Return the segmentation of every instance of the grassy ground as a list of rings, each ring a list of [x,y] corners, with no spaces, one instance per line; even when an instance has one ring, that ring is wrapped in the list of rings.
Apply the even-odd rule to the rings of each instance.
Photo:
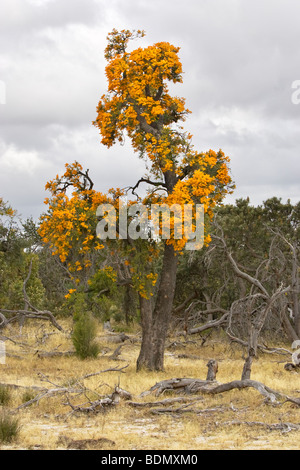
[[[67,401],[66,395],[55,394],[16,411],[18,407],[39,393],[23,387],[31,386],[46,387],[50,389],[57,387],[71,387],[81,376],[98,372],[108,368],[128,366],[123,372],[105,372],[80,381],[88,390],[86,396],[73,394],[68,396],[72,404],[82,404],[111,393],[116,384],[133,394],[133,401],[145,402],[170,398],[170,395],[157,397],[151,396],[140,398],[140,394],[161,380],[174,377],[191,377],[205,379],[207,371],[206,363],[211,357],[219,361],[218,382],[227,382],[240,378],[243,365],[242,350],[237,346],[232,346],[223,338],[214,337],[201,346],[201,340],[193,337],[193,341],[166,350],[165,372],[135,372],[135,364],[139,349],[139,342],[126,342],[117,361],[107,358],[118,345],[108,342],[103,331],[99,329],[99,340],[102,350],[97,359],[81,360],[73,356],[44,358],[39,357],[37,351],[69,351],[73,345],[67,336],[49,327],[31,323],[23,328],[22,335],[18,337],[18,330],[6,331],[7,336],[13,337],[17,344],[6,341],[6,364],[0,364],[0,383],[17,384],[19,388],[9,389],[10,401],[0,406],[0,413],[8,412],[18,419],[21,431],[12,442],[0,442],[0,449],[64,449],[69,448],[131,450],[177,450],[282,449],[299,450],[299,432],[290,429],[278,430],[270,428],[269,424],[291,423],[300,424],[300,408],[288,402],[279,406],[266,404],[263,396],[254,389],[235,390],[214,396],[203,395],[197,404],[190,405],[191,412],[154,414],[152,408],[132,408],[124,401],[105,413],[86,414],[73,412]],[[287,357],[262,354],[253,366],[252,379],[262,382],[273,389],[294,397],[300,397],[300,373],[285,371],[283,362]],[[200,358],[179,358],[182,353],[188,356],[196,356]]]

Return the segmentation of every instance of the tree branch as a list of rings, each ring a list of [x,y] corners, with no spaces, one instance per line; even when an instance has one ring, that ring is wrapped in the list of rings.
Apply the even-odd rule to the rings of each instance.
[[[141,183],[146,183],[156,187],[161,187],[162,190],[167,190],[166,188],[166,184],[163,182],[158,182],[150,180],[146,178],[140,178],[134,186],[130,186],[126,189],[129,190],[131,190],[133,195],[138,196],[135,192],[135,191]]]
[[[248,274],[240,269],[229,251],[226,243],[224,237],[220,237],[216,235],[212,235],[212,238],[219,240],[222,244],[224,248],[226,254],[236,274],[240,277],[246,280],[251,284],[255,285],[268,299],[269,295],[268,292],[260,282],[259,280]]]

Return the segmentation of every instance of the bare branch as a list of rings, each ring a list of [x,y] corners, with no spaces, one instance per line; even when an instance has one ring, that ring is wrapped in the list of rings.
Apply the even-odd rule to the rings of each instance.
[[[134,186],[130,186],[125,189],[130,190],[131,190],[132,194],[133,194],[136,196],[135,190],[138,188],[141,183],[146,183],[156,187],[157,188],[167,191],[165,183],[160,181],[160,182],[149,180],[151,179],[145,178],[140,178]]]
[[[240,277],[246,280],[251,284],[257,287],[268,299],[269,295],[267,291],[257,278],[255,278],[240,269],[229,251],[226,243],[224,237],[220,237],[212,234],[212,238],[219,240],[222,244],[224,248],[226,254],[236,274]]]
[[[19,309],[15,310],[5,309],[0,309],[0,314],[12,314],[16,315],[16,316],[8,320],[6,320],[6,324],[10,323],[17,320],[21,317],[32,318],[43,320],[49,320],[59,331],[64,332],[64,330],[59,324],[56,320],[54,316],[50,311],[44,310],[37,310],[36,308],[34,312],[33,312],[29,310]],[[0,327],[2,327],[2,323],[1,322]]]

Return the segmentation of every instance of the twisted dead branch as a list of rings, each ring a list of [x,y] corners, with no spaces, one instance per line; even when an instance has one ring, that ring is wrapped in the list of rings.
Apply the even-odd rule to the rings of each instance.
[[[53,382],[45,375],[41,373],[38,374],[42,382],[46,382],[53,386],[52,388],[33,386],[23,386],[15,384],[4,383],[0,383],[0,386],[14,389],[25,388],[25,389],[39,392],[36,396],[17,407],[15,411],[28,407],[35,403],[39,403],[42,399],[46,399],[60,395],[65,395],[67,398],[67,404],[75,411],[85,411],[79,407],[72,405],[69,399],[69,395],[76,394],[78,395],[87,393],[88,389],[81,383],[85,379],[108,372],[121,372],[130,365],[128,364],[122,367],[115,367],[84,375],[78,378],[72,386],[62,386]],[[90,412],[101,405],[102,407],[109,404],[117,404],[117,397],[127,400],[132,399],[132,395],[128,392],[117,385],[114,392],[116,397],[113,400],[109,397],[111,401],[104,399],[103,403],[101,403],[101,399],[94,402],[90,402]],[[89,411],[89,407],[87,407],[87,412]]]
[[[152,394],[159,396],[168,392],[179,393],[187,395],[200,393],[214,395],[235,389],[239,390],[247,388],[253,388],[265,397],[265,402],[278,405],[287,402],[291,402],[296,405],[300,406],[300,399],[296,398],[290,397],[280,392],[274,390],[262,383],[257,381],[248,379],[236,380],[226,383],[219,383],[215,380],[217,369],[216,361],[211,360],[207,365],[215,368],[215,373],[212,379],[210,379],[211,370],[209,369],[206,380],[191,378],[173,378],[161,381],[157,383],[148,390],[143,392],[139,397],[143,397]]]

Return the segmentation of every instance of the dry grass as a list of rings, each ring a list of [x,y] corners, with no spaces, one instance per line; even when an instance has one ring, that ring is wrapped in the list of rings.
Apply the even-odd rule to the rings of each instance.
[[[198,414],[194,412],[154,415],[151,409],[130,407],[125,401],[105,413],[87,414],[72,413],[64,395],[54,395],[15,412],[17,407],[35,395],[27,389],[19,388],[11,390],[11,400],[5,407],[19,418],[21,429],[17,440],[7,444],[0,444],[0,449],[62,449],[80,446],[86,449],[95,448],[123,450],[145,450],[258,449],[299,449],[299,431],[284,432],[270,429],[266,426],[254,423],[274,424],[284,422],[300,424],[300,408],[287,402],[279,406],[273,406],[264,402],[264,398],[256,390],[250,389],[239,391],[235,390],[214,396],[204,395],[197,405]],[[18,336],[18,330],[6,331],[7,336],[14,337],[18,344],[6,342],[7,357],[5,365],[0,365],[1,383],[52,388],[51,382],[60,386],[69,386],[82,376],[109,368],[129,365],[123,372],[108,372],[85,379],[84,384],[89,390],[90,399],[95,400],[100,395],[110,394],[119,380],[122,388],[132,393],[134,401],[152,401],[167,398],[147,396],[142,399],[138,395],[161,380],[174,377],[186,377],[205,378],[207,371],[206,364],[208,359],[215,357],[219,362],[218,382],[227,382],[240,378],[243,365],[242,352],[237,346],[232,347],[225,339],[214,338],[201,347],[199,342],[187,343],[183,346],[166,350],[165,372],[135,372],[135,364],[139,349],[139,343],[127,343],[121,350],[120,362],[109,360],[106,354],[95,359],[82,361],[73,356],[67,357],[39,358],[36,351],[66,351],[72,348],[71,339],[52,328],[31,323],[23,329],[22,336]],[[252,377],[276,390],[295,397],[299,397],[300,389],[299,372],[285,372],[283,366],[284,356],[263,355],[254,363]],[[117,345],[104,342],[103,331],[99,331],[99,340],[103,348],[107,347],[112,352]],[[70,398],[73,403],[82,404],[86,399],[83,395],[77,396],[73,394]],[[178,358],[181,353],[199,356],[200,359]],[[48,382],[41,380],[47,376]]]

